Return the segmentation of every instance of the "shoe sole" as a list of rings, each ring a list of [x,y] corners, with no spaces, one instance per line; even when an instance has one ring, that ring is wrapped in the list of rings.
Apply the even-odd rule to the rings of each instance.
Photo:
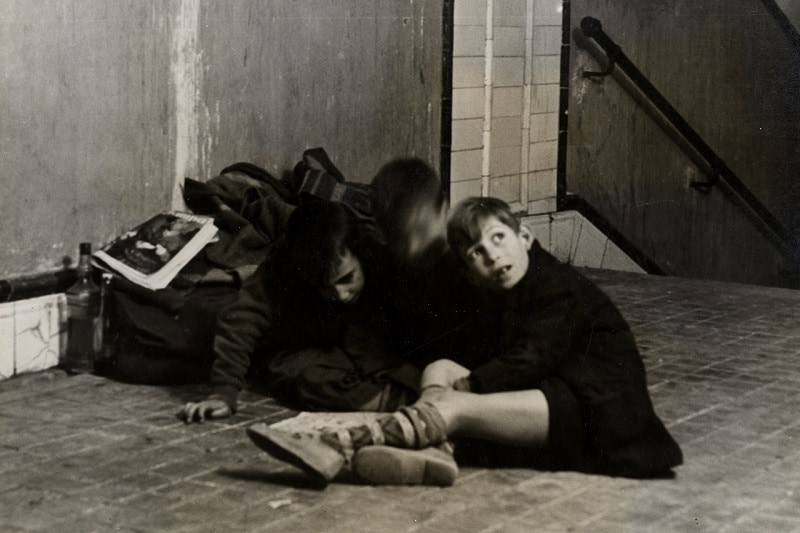
[[[273,429],[265,424],[257,424],[246,429],[247,435],[258,447],[277,459],[299,468],[307,475],[315,486],[324,487],[341,471],[345,459],[335,450],[321,443],[308,442],[303,443],[290,433]]]
[[[353,457],[352,470],[362,480],[372,484],[381,485],[415,485],[452,486],[458,474],[458,468],[453,456],[437,448],[428,448],[421,450],[413,450],[380,445],[362,447]]]

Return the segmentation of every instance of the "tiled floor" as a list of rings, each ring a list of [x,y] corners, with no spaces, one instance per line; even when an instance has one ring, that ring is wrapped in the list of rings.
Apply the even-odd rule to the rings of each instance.
[[[182,402],[203,396],[203,388],[130,386],[92,376],[30,380],[22,387],[15,378],[0,387],[0,531],[188,531],[387,531],[593,531],[800,531],[800,292],[592,270],[588,274],[606,289],[629,319],[643,347],[653,399],[658,412],[683,448],[685,459],[674,480],[644,481],[514,469],[463,469],[457,483],[451,488],[373,487],[338,482],[321,491],[308,489],[300,473],[269,458],[249,443],[243,428],[255,421],[274,422],[294,414],[251,392],[238,415],[226,421],[186,426],[174,416]]]

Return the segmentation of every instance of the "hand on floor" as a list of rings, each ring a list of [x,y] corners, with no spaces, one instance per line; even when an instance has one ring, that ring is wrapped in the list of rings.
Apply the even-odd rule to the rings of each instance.
[[[202,423],[207,418],[211,419],[218,418],[224,418],[232,415],[232,409],[223,400],[215,399],[210,399],[195,403],[191,402],[186,404],[177,416],[187,423],[197,422]]]

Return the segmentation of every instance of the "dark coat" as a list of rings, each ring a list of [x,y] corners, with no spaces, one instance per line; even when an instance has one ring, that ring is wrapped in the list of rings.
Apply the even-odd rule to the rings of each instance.
[[[368,258],[362,249],[361,263],[365,271],[366,283],[358,302],[350,306],[326,299],[289,269],[285,242],[281,238],[270,250],[269,256],[242,288],[236,301],[221,312],[217,320],[211,381],[214,397],[224,400],[232,409],[236,409],[238,393],[243,389],[252,370],[264,370],[278,355],[281,375],[274,375],[275,366],[262,375],[268,379],[285,391],[287,380],[294,381],[294,377],[282,373],[302,371],[303,360],[311,361],[321,369],[326,367],[332,382],[343,370],[341,387],[322,390],[324,384],[318,383],[319,391],[308,391],[320,405],[305,406],[311,408],[341,409],[353,402],[345,395],[365,396],[384,386],[366,378],[404,366],[395,341],[397,324],[381,278],[386,260],[382,247],[371,247]],[[412,388],[417,388],[418,370],[409,381]],[[341,389],[341,397],[335,392],[323,399],[324,391],[337,389]],[[323,352],[311,356],[310,351]]]
[[[645,368],[628,324],[608,297],[596,286],[571,266],[561,264],[534,241],[529,254],[530,266],[522,280],[509,293],[488,295],[481,318],[468,328],[467,345],[461,347],[455,359],[471,369],[470,384],[475,392],[484,393],[537,388],[537,383],[554,375],[565,382],[579,401],[588,439],[587,445],[597,470],[606,474],[639,477],[661,475],[682,462],[681,450],[655,413],[647,388]]]

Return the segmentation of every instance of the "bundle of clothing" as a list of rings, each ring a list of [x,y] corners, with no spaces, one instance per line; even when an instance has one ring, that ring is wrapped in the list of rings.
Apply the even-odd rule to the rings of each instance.
[[[213,341],[216,321],[221,310],[235,301],[240,288],[253,275],[283,234],[290,214],[302,202],[312,198],[320,198],[341,202],[366,221],[372,217],[368,185],[347,182],[321,147],[305,151],[289,176],[280,180],[256,164],[241,162],[228,166],[207,183],[185,178],[183,192],[184,202],[194,213],[213,216],[219,237],[197,254],[166,288],[152,291],[115,276],[112,284],[111,331],[112,358],[107,371],[111,377],[133,383],[157,385],[197,383],[207,382],[213,360]]]

